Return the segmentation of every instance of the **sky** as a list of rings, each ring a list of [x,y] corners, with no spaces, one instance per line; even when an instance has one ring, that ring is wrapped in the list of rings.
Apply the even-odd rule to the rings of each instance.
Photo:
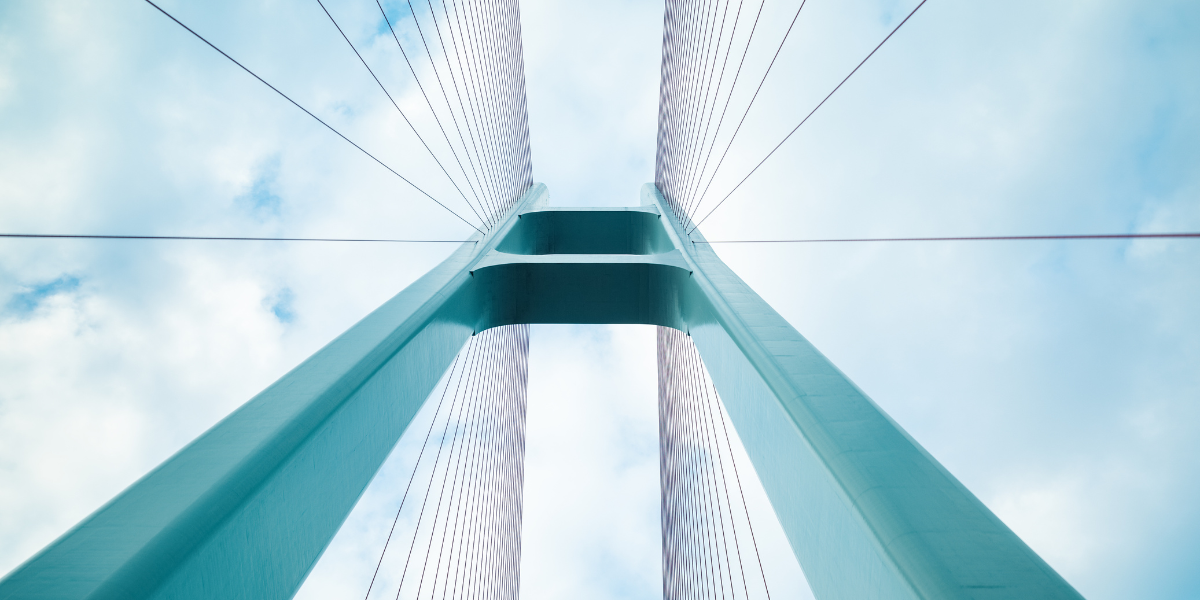
[[[721,246],[723,259],[1087,598],[1200,598],[1200,334],[1200,242],[1193,240]],[[931,0],[702,226],[709,240],[1200,231],[1200,5],[1184,0],[978,3]],[[9,240],[0,240],[0,568],[6,573],[441,260],[451,246]],[[0,4],[0,229],[5,232],[463,239],[469,229],[142,2],[16,1]],[[533,327],[522,593],[528,597],[647,598],[659,596],[654,333],[647,327]],[[558,206],[636,205],[639,185],[653,179],[663,8],[660,2],[525,2],[521,4],[534,172]],[[441,199],[454,194],[316,3],[163,1],[177,17]],[[912,0],[810,0],[801,13],[704,204],[711,207],[917,4]],[[373,562],[412,457],[406,436],[301,590],[301,597],[354,597],[364,592],[363,565]],[[434,126],[372,2],[334,0],[326,4],[422,131]],[[743,110],[800,2],[767,1],[730,108]],[[764,531],[768,577],[784,596],[804,597],[805,585],[753,481],[747,486]]]

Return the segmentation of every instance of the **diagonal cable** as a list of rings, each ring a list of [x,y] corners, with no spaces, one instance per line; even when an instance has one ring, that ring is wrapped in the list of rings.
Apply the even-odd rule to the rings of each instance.
[[[477,30],[473,27],[472,14],[468,12],[467,0],[463,0],[461,8],[456,0],[452,0],[451,4],[458,27],[459,46],[466,57],[466,71],[460,71],[467,85],[469,104],[471,100],[471,91],[474,91],[474,114],[478,131],[498,186],[503,187],[503,176],[499,171],[501,164],[496,147],[496,135],[493,121],[488,119],[483,89],[486,83],[483,68],[480,64],[480,53]],[[453,40],[454,30],[448,25]],[[498,211],[491,219],[498,218]]]
[[[679,181],[682,186],[680,200],[683,200],[691,180],[698,157],[703,150],[707,136],[709,120],[704,117],[705,112],[711,114],[717,103],[720,87],[720,81],[718,81],[716,91],[712,89],[712,77],[714,73],[724,33],[730,1],[726,0],[719,28],[710,28],[709,33],[709,42],[705,45],[701,69],[707,64],[708,73],[703,79],[704,96],[687,120],[694,123],[690,134],[686,136],[685,149]],[[712,43],[712,34],[714,29],[718,32],[710,63],[708,50]],[[709,108],[709,98],[711,94],[713,100],[712,108]],[[732,48],[732,36],[726,49]],[[724,63],[721,73],[722,77],[724,73]],[[742,3],[739,3],[739,16]],[[701,134],[698,138],[695,134]]]
[[[705,156],[704,163],[697,175],[695,186],[685,197],[685,212],[691,212],[692,198],[695,196],[716,146],[718,137],[743,68],[751,44],[765,5],[765,0],[762,0],[751,29],[736,72],[728,92],[727,98],[713,134],[713,139]]]
[[[485,200],[488,200],[488,190],[486,189],[490,182],[484,179],[480,174],[480,167],[475,164],[481,160],[472,160],[469,146],[463,134],[442,79],[438,71],[437,65],[412,4],[412,0],[408,0],[408,5],[413,16],[413,22],[421,40],[431,67],[449,111],[457,133],[475,177],[476,181]],[[443,56],[446,60],[447,70],[455,86],[456,96],[459,100],[463,121],[463,125],[467,127],[470,134],[466,111],[458,95],[457,84],[450,66],[448,55],[445,45],[441,38],[440,30],[437,26],[436,13],[433,9],[431,2],[427,0],[430,11],[430,16],[434,23]],[[494,211],[494,200],[486,202],[488,212]]]
[[[353,141],[279,90],[213,44],[169,13],[150,0],[144,0],[150,5],[239,67],[327,128],[331,131],[379,164],[413,188],[482,234],[483,231],[409,180]]]
[[[430,426],[414,465],[411,475],[385,543],[364,599],[368,598],[381,566],[382,562],[394,533],[400,515],[410,491],[422,458],[424,454],[441,409],[461,355],[461,353],[456,357],[449,374],[440,399],[430,423]]]
[[[733,455],[732,447],[725,416],[718,403],[717,410],[726,442],[726,447],[730,449],[730,461],[736,484],[743,506],[743,510],[750,533],[764,588],[768,600],[770,600],[769,588],[755,534],[744,492],[737,467],[737,462]],[[717,391],[713,383],[713,396],[717,397]],[[707,394],[707,383],[706,385],[706,396]]]
[[[478,218],[483,219],[454,179],[448,172],[400,107],[353,44],[330,13],[321,0],[316,0],[319,5],[365,67],[414,134],[423,146]]]
[[[713,132],[712,144],[707,144],[708,135],[715,109],[719,102],[719,93],[724,80],[725,73],[734,43],[740,21],[740,16],[745,0],[739,0],[738,6],[728,42],[726,46],[726,52],[721,64],[721,68],[714,93],[714,99],[706,117],[703,133],[700,139],[699,152],[695,161],[690,161],[688,165],[689,172],[685,180],[684,193],[685,213],[686,211],[686,201],[693,186],[692,181],[694,176],[698,177],[702,175],[703,170],[696,173],[694,169],[704,151],[706,144],[710,149],[715,145],[719,128]],[[730,97],[731,97],[736,78],[730,88]],[[719,51],[720,39],[718,39],[718,53]],[[725,27],[722,22],[722,33]],[[706,161],[704,167],[708,166]]]
[[[685,105],[680,117],[681,121],[679,149],[672,172],[671,195],[677,196],[674,191],[686,176],[688,159],[692,151],[693,132],[701,127],[695,115],[703,111],[701,97],[706,104],[709,90],[705,77],[715,23],[716,12],[721,3],[704,0],[704,6],[699,15],[698,28],[693,35],[688,36],[691,49],[689,54],[690,68],[686,68]],[[708,7],[711,3],[713,10],[710,18]],[[703,87],[704,93],[703,97],[700,92]]]
[[[443,49],[443,53],[464,121],[477,160],[492,192],[494,201],[498,203],[500,198],[493,166],[484,156],[479,147],[479,137],[482,137],[482,132],[476,133],[479,129],[478,120],[467,83],[467,75],[463,66],[458,44],[455,37],[448,6],[444,0],[441,3],[447,31],[443,34],[437,20],[436,12],[433,7],[431,0],[426,0],[439,42]],[[450,55],[445,46],[446,36],[450,37],[451,47],[454,51],[455,60],[458,64],[459,77],[455,77],[454,69],[450,59]],[[471,127],[472,118],[475,122],[475,129]],[[459,86],[459,79],[462,79],[462,87]],[[466,102],[462,101],[465,94]],[[470,111],[466,108],[470,105]],[[414,11],[414,22],[416,17]]]
[[[380,1],[376,0],[377,5],[409,69],[418,88],[426,102],[455,160],[463,174],[468,186],[475,197],[476,203],[483,207],[483,203],[459,157],[431,101],[419,79],[411,62],[400,42],[393,26]],[[451,116],[454,120],[454,115],[451,108]],[[469,153],[467,159],[470,164]],[[456,127],[457,121],[453,120]]]
[[[764,74],[755,92],[746,108],[738,125],[728,142],[727,146],[715,167],[707,185],[696,202],[692,212],[698,209],[724,161],[733,143],[745,122],[748,114],[759,94],[785,43],[794,27],[800,13],[808,0],[802,0],[788,28]]]
[[[1120,234],[1083,234],[1049,235],[999,236],[921,237],[889,238],[848,238],[826,239],[789,239],[767,240],[745,240],[693,241],[694,244],[742,244],[765,243],[826,243],[849,242],[913,242],[936,241],[1009,241],[1032,240],[1087,240],[1110,239],[1167,238],[1200,238],[1200,232],[1180,232],[1176,233],[1142,233]]]
[[[828,94],[795,127],[727,194],[714,208],[688,232],[695,231],[698,226],[711,215],[755,172],[835,93],[851,77],[915,14],[928,0],[922,0],[880,43]]]
[[[450,422],[454,417],[454,411],[465,380],[468,388],[473,380],[479,364],[478,358],[480,342],[473,339],[469,341],[464,359],[464,368],[460,373],[447,417],[444,423],[442,436],[426,488],[408,552],[396,596],[398,600],[404,584],[418,537],[432,487],[436,479],[438,466],[450,426]],[[431,538],[436,529],[436,521],[430,533]],[[474,351],[474,364],[472,364],[472,351]],[[448,456],[447,467],[450,460]],[[461,416],[461,405],[459,413]]]

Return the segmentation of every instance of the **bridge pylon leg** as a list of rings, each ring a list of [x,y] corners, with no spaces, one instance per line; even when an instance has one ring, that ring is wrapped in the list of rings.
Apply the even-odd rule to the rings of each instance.
[[[822,600],[913,599],[1080,599],[1078,593],[950,473],[717,257],[698,230],[688,235],[653,184],[642,188],[642,204],[660,206],[672,240],[682,251],[703,301],[687,316],[686,327],[696,345],[815,595]]]

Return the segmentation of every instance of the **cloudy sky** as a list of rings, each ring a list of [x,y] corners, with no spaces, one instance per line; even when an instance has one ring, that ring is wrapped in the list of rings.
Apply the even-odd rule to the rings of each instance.
[[[1200,592],[1200,285],[1200,241],[1120,241],[721,247],[721,257],[1088,598],[1195,598]],[[702,227],[709,239],[1200,231],[1200,5],[1188,0],[930,2]],[[442,259],[446,246],[0,240],[0,573],[8,571]],[[0,4],[0,230],[6,232],[462,238],[469,230],[143,3],[16,0]],[[654,337],[650,327],[533,327],[523,593],[529,598],[659,597]],[[636,205],[638,186],[652,179],[663,8],[660,2],[522,3],[534,173],[560,205]],[[163,2],[163,7],[440,198],[454,194],[315,2]],[[809,0],[713,188],[727,191],[917,3],[913,0]],[[413,455],[405,438],[301,592],[307,597],[359,596]],[[372,1],[332,0],[327,5],[422,129],[433,126]],[[799,2],[768,0],[744,69],[757,82]],[[755,499],[767,539],[769,576],[781,597],[806,593],[765,505]],[[744,107],[752,90],[746,84],[731,102]]]

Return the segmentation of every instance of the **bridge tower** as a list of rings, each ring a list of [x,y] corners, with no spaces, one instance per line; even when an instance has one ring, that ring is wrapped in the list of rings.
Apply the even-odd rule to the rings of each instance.
[[[419,409],[470,338],[495,327],[537,323],[650,324],[676,332],[698,351],[815,594],[821,599],[1078,598],[1078,594],[953,476],[730,270],[687,222],[682,224],[653,183],[642,187],[640,205],[623,208],[552,208],[545,185],[534,183],[489,232],[477,234],[444,261],[0,581],[0,598],[142,599],[159,598],[287,599],[296,591]]]

